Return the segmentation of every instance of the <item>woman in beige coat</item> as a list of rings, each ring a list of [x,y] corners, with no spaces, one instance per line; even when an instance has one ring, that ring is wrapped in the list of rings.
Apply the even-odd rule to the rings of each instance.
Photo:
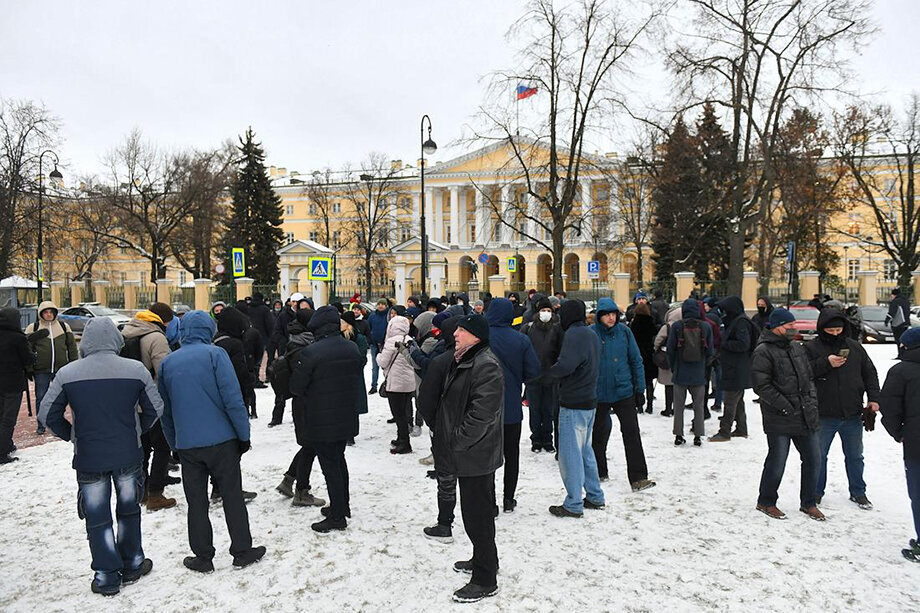
[[[416,388],[416,379],[414,369],[407,358],[406,343],[410,326],[409,319],[396,315],[389,321],[382,349],[376,356],[377,363],[384,373],[386,393],[392,414],[397,426],[397,437],[392,443],[391,454],[403,454],[412,452],[409,436],[409,416],[411,409],[411,400]]]

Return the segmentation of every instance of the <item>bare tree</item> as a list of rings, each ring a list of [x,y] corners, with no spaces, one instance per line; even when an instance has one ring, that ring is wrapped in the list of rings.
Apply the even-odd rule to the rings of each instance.
[[[729,220],[729,292],[740,293],[743,278],[746,232],[769,214],[776,185],[774,158],[778,132],[790,106],[806,106],[822,92],[842,87],[841,69],[846,66],[836,53],[844,43],[856,43],[870,32],[871,1],[864,0],[687,0],[694,12],[691,28],[681,27],[676,21],[669,30],[674,35],[667,61],[678,79],[679,93],[685,103],[685,108],[710,102],[724,109],[728,116],[732,158],[735,162],[732,174]],[[773,264],[760,252],[759,263],[762,270]]]
[[[51,260],[66,258],[69,264],[69,276],[74,282],[94,278],[94,267],[106,255],[113,244],[107,235],[117,230],[116,217],[112,215],[107,203],[104,191],[97,186],[95,177],[83,177],[80,181],[81,187],[54,200],[53,208],[49,207],[51,214],[47,216],[48,230],[46,235],[51,250],[57,257]],[[49,271],[53,277],[54,272],[49,265]]]
[[[37,219],[36,205],[38,185],[37,177],[39,157],[42,151],[57,144],[60,122],[43,106],[28,100],[12,100],[0,99],[0,278],[5,278],[17,268],[21,273],[30,270],[30,266],[24,263],[35,261],[28,254],[34,247],[35,224]]]
[[[401,179],[401,169],[393,165],[383,153],[371,153],[361,165],[360,172],[350,174],[344,186],[344,195],[350,209],[344,216],[344,226],[349,239],[353,241],[360,258],[367,295],[372,295],[374,270],[379,268],[381,259],[385,258],[393,244],[399,239],[399,214],[408,212],[408,193]],[[331,245],[337,249],[345,245]]]
[[[920,213],[916,201],[916,183],[920,153],[920,96],[912,95],[903,119],[898,121],[889,107],[854,106],[835,118],[835,144],[840,161],[844,166],[853,185],[852,198],[871,211],[874,234],[870,236],[843,231],[845,235],[858,239],[887,253],[897,266],[899,287],[908,287],[911,282],[911,272],[920,267]]]
[[[336,181],[335,173],[329,167],[314,172],[311,179],[304,188],[303,193],[308,201],[310,216],[319,216],[320,224],[317,238],[319,243],[329,247],[332,241],[332,222],[338,215],[334,213],[334,205],[340,201],[342,184]]]
[[[522,83],[535,85],[545,114],[540,126],[526,127],[522,137],[513,112],[505,105],[482,107],[481,112],[486,128],[474,134],[473,141],[506,143],[512,154],[506,168],[501,169],[511,182],[523,182],[528,197],[522,201],[515,197],[509,202],[501,202],[485,192],[486,202],[498,215],[500,222],[553,253],[553,291],[562,291],[562,268],[566,237],[580,228],[577,188],[585,158],[584,143],[620,102],[614,77],[624,72],[641,36],[647,31],[656,14],[651,9],[637,20],[629,19],[623,11],[600,0],[581,0],[557,8],[551,0],[532,0],[525,15],[510,29],[509,36],[521,42],[518,67],[495,73],[488,94],[490,100],[508,100],[511,92]]]

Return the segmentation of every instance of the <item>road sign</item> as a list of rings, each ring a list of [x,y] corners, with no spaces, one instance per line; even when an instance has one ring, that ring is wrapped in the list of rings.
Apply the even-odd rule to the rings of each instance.
[[[226,270],[223,264],[217,264],[214,269],[217,274],[223,274]]]
[[[478,261],[482,264],[487,264],[489,260],[489,255],[485,253],[481,253],[478,257]]]
[[[600,262],[595,260],[588,262],[588,274],[589,278],[594,279],[598,279],[600,275]]]
[[[331,258],[327,257],[310,257],[308,261],[309,263],[308,280],[330,281],[332,278],[332,273]]]
[[[513,273],[517,272],[517,261],[516,257],[509,257],[507,261],[507,269],[509,273]]]
[[[244,277],[246,273],[245,264],[245,251],[241,248],[232,248],[232,271],[233,277]]]

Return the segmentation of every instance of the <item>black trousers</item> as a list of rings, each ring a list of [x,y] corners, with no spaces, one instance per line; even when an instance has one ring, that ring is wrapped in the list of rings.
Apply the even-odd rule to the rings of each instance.
[[[504,457],[504,492],[503,494],[505,499],[514,499],[519,476],[520,442],[522,427],[522,423],[516,424],[505,424],[503,433],[504,439],[503,449]]]
[[[471,583],[489,587],[497,585],[497,573],[499,566],[498,554],[495,539],[495,489],[494,472],[483,476],[458,477],[462,517],[465,530],[473,546]]]
[[[283,418],[284,411],[286,406],[286,400],[283,396],[276,393],[272,415],[272,423],[281,423]]]
[[[634,483],[648,478],[648,471],[641,438],[634,398],[630,397],[613,403],[598,403],[592,438],[592,446],[595,454],[600,478],[605,478],[609,477],[606,451],[612,427],[612,413],[617,416],[624,445],[629,483]]]
[[[0,456],[6,456],[12,451],[13,441],[13,434],[16,424],[21,406],[22,398],[22,391],[15,392],[5,392],[0,395]]]
[[[350,514],[349,478],[345,456],[346,440],[332,442],[314,442],[313,445],[325,479],[330,502],[330,511],[329,518],[344,521],[346,514]]]
[[[179,451],[182,467],[183,485],[188,506],[188,530],[190,547],[197,557],[209,560],[214,557],[213,532],[209,517],[208,476],[212,478],[222,494],[222,502],[227,526],[231,540],[230,553],[236,557],[252,548],[252,541],[246,507],[242,495],[239,448],[236,438],[217,445],[183,450]]]
[[[151,429],[141,435],[141,440],[144,451],[144,461],[143,468],[147,486],[148,494],[163,494],[168,474],[168,467],[171,457],[171,451],[163,433],[161,424],[158,420]]]
[[[411,404],[412,392],[394,392],[388,391],[387,398],[393,418],[396,420],[398,445],[409,444],[409,425],[411,418],[411,413],[412,409]]]
[[[457,477],[453,474],[442,472],[436,472],[437,482],[438,525],[451,526],[455,518],[455,511],[457,496],[456,492],[457,488]]]

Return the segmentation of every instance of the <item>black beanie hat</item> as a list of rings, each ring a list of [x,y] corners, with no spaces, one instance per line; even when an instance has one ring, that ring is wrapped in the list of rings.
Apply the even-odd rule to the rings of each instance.
[[[457,325],[471,333],[482,341],[489,342],[489,325],[484,316],[476,314],[471,314],[462,318]]]
[[[155,302],[147,309],[157,315],[162,321],[165,324],[169,323],[174,317],[174,313],[170,306],[164,303],[159,302]]]
[[[560,309],[560,320],[561,326],[565,331],[573,324],[579,322],[585,322],[586,318],[586,308],[585,303],[580,300],[567,300]]]

